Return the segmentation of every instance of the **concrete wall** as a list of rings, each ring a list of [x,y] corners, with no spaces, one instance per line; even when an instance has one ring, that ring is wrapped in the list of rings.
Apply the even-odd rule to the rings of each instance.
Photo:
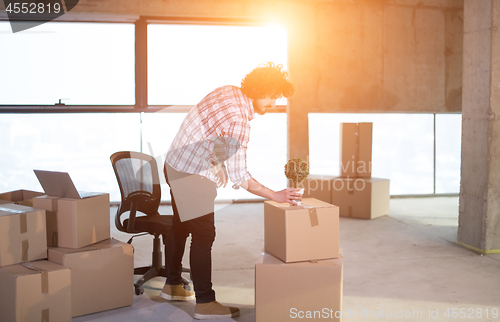
[[[462,10],[437,7],[395,5],[375,1],[355,4],[342,4],[337,2],[320,5],[318,20],[321,31],[318,36],[319,58],[320,66],[319,75],[318,104],[312,111],[421,111],[430,112],[461,111],[462,31]]]
[[[500,113],[500,90],[498,85],[500,81],[500,5],[497,0],[466,0],[465,4],[464,45],[464,105],[463,114],[461,184],[459,213],[458,242],[467,247],[480,252],[500,252],[500,162],[500,121],[498,117]]]

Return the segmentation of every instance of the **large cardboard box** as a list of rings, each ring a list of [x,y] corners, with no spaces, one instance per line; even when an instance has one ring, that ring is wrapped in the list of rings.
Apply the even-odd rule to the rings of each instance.
[[[302,206],[292,206],[287,203],[279,203],[272,201],[266,201],[264,205],[264,240],[265,250],[282,260],[286,262],[292,262],[336,258],[339,256],[339,207],[313,198],[302,198]]]
[[[390,194],[390,180],[378,178],[343,178],[338,177],[332,181],[332,202],[340,207],[340,216],[364,219],[372,219],[389,214]]]
[[[44,260],[39,261],[7,266],[0,269],[0,321],[5,322],[71,322],[71,270],[65,267]]]
[[[363,177],[367,178],[371,177],[372,151],[372,123],[341,123],[341,138],[340,171],[341,177]]]
[[[342,306],[343,262],[342,258],[309,262],[285,263],[268,253],[262,253],[255,266],[255,321],[259,322],[280,321],[278,322],[303,320],[312,321],[341,321]]]
[[[26,206],[33,207],[33,198],[39,196],[45,195],[45,193],[27,190],[16,190],[14,191],[6,192],[0,194],[0,204],[5,203],[13,203]]]
[[[81,199],[61,198],[49,196],[34,197],[33,202],[35,208],[45,209],[47,212],[47,242],[50,246],[69,248],[81,248],[110,238],[110,212],[109,194],[105,193],[99,195]]]
[[[72,316],[74,317],[131,305],[133,301],[134,266],[133,247],[129,244],[113,239],[109,239],[80,249],[58,248],[49,248],[48,254],[49,260],[71,269]]]
[[[299,186],[299,188],[304,188],[303,198],[314,198],[331,204],[331,186],[332,180],[337,176],[321,175],[309,175]]]
[[[38,260],[47,258],[46,227],[45,211],[25,206],[13,204],[2,204],[0,207],[0,267],[17,264],[23,262]]]

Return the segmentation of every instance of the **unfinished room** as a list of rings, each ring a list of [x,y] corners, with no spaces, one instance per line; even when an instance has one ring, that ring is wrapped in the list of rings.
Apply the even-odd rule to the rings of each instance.
[[[0,322],[91,322],[188,321],[205,320],[251,322],[317,321],[500,321],[500,0],[28,0],[2,0],[0,8]]]

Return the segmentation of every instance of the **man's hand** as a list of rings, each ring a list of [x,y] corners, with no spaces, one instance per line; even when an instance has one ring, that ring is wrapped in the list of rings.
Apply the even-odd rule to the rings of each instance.
[[[228,182],[228,174],[226,168],[224,164],[219,164],[212,167],[211,170],[215,177],[216,177],[216,181],[217,187],[222,187],[220,186],[226,187],[226,186]]]
[[[246,190],[256,195],[281,203],[289,203],[293,205],[298,205],[297,202],[302,200],[302,194],[299,192],[303,189],[293,188],[289,188],[276,192],[262,185],[254,179],[252,178],[248,180],[241,183],[240,186]]]
[[[301,189],[295,188],[288,188],[274,193],[273,196],[272,200],[273,200],[280,203],[289,203],[293,205],[297,205],[298,203],[297,202],[302,200],[302,195],[300,192]]]

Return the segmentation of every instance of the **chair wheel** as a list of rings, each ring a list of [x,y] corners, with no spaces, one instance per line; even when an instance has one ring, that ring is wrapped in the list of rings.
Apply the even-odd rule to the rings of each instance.
[[[140,295],[144,293],[144,288],[142,287],[135,287],[135,293],[136,295]]]

